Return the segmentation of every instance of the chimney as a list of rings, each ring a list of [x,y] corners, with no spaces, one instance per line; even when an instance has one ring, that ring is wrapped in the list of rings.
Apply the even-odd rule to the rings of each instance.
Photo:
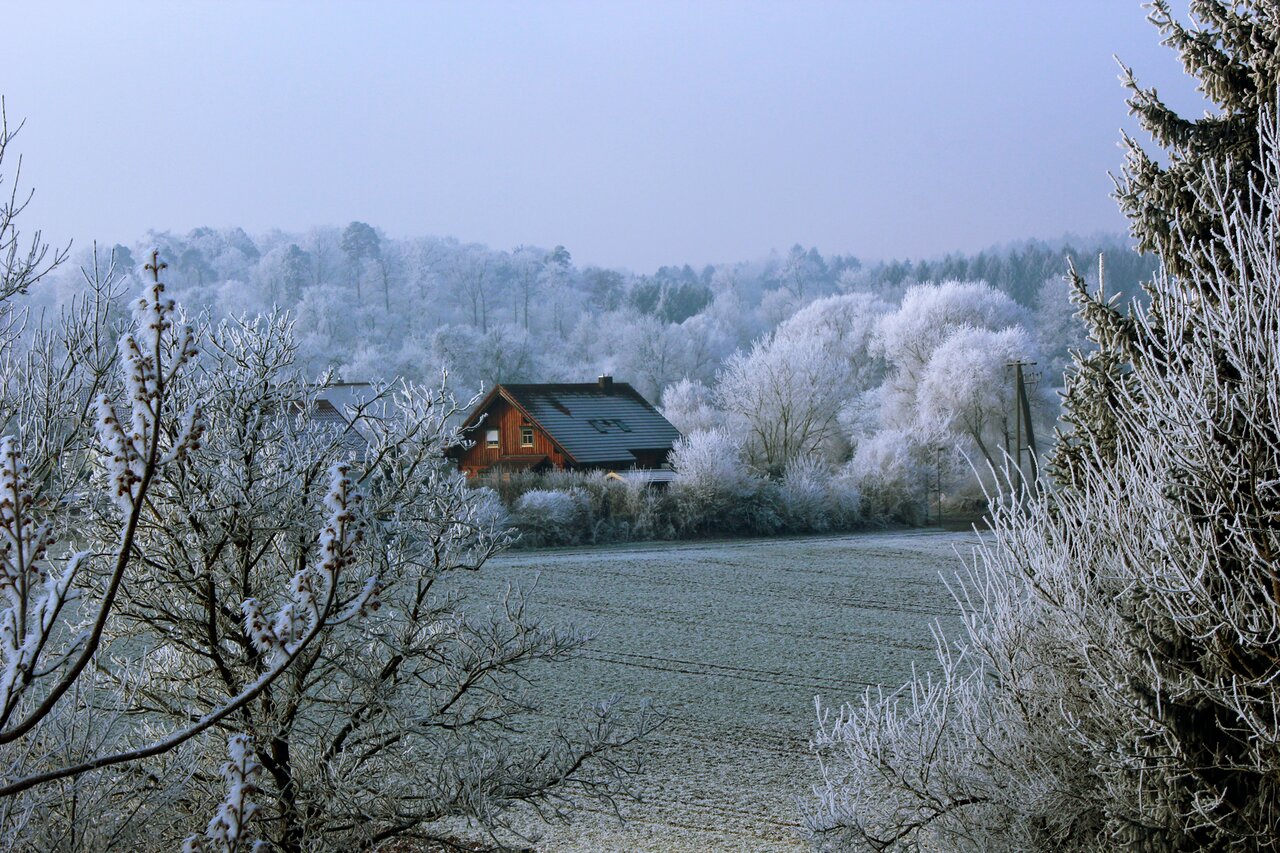
[[[606,393],[612,393],[613,380],[612,376],[606,374],[598,376],[598,387]]]

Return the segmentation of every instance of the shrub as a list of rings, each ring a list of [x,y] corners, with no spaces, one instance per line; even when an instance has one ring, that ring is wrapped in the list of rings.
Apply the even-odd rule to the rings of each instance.
[[[559,491],[548,489],[536,489],[527,492],[520,497],[515,506],[514,520],[523,540],[532,545],[550,545],[571,544],[581,540],[582,519],[587,514],[577,491]]]
[[[765,478],[751,471],[744,460],[742,443],[726,430],[715,429],[694,433],[678,441],[672,451],[672,466],[678,473],[671,487],[673,497],[680,507],[679,528],[686,532],[741,532],[764,533],[775,532],[780,524]]]

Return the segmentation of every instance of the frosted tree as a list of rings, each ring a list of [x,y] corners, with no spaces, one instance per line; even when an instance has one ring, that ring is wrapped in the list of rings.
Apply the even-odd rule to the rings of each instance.
[[[877,379],[878,361],[867,355],[881,304],[862,293],[822,299],[756,342],[749,351],[728,358],[716,389],[718,407],[745,425],[747,453],[754,466],[778,476],[791,461],[802,456],[828,452],[828,444],[839,435],[838,415],[845,400],[863,392]]]
[[[966,636],[941,652],[941,674],[824,715],[814,743],[825,773],[808,815],[817,843],[827,849],[1115,850],[1280,849],[1280,696],[1275,689],[1280,612],[1277,588],[1280,383],[1275,350],[1280,336],[1280,226],[1272,213],[1280,202],[1280,145],[1274,120],[1263,116],[1247,193],[1232,165],[1212,166],[1188,187],[1199,210],[1214,213],[1211,240],[1185,233],[1178,275],[1165,270],[1152,284],[1150,308],[1134,310],[1128,372],[1099,403],[1115,428],[1104,443],[1084,438],[1075,447],[1074,480],[1019,508],[1001,507],[960,589]]]
[[[510,259],[510,273],[515,291],[516,305],[522,309],[521,323],[526,331],[530,331],[530,304],[539,291],[541,270],[545,261],[545,254],[535,248],[527,246],[519,246],[512,251]]]
[[[1209,166],[1223,180],[1230,180],[1233,191],[1246,192],[1260,162],[1257,132],[1261,116],[1275,104],[1280,69],[1280,11],[1273,0],[1192,0],[1188,5],[1191,23],[1186,25],[1175,16],[1168,0],[1149,2],[1150,19],[1161,32],[1163,43],[1176,50],[1186,72],[1196,80],[1197,88],[1217,109],[1193,120],[1180,116],[1164,103],[1154,89],[1143,87],[1131,69],[1123,69],[1130,110],[1161,149],[1163,156],[1152,156],[1134,139],[1125,135],[1126,160],[1116,193],[1140,250],[1159,254],[1171,273],[1182,274],[1204,254],[1203,245],[1219,240],[1217,211],[1203,203]],[[1219,250],[1225,264],[1228,254]]]
[[[206,460],[181,460],[158,476],[147,497],[152,513],[139,529],[137,544],[154,583],[132,585],[122,594],[117,632],[124,644],[155,637],[155,666],[122,678],[121,686],[143,694],[153,717],[173,723],[210,714],[210,697],[238,693],[274,669],[317,624],[318,607],[328,614],[321,640],[300,652],[289,677],[266,685],[226,725],[251,737],[253,760],[261,765],[256,832],[282,850],[364,848],[401,836],[447,842],[463,820],[500,837],[514,814],[561,815],[584,798],[607,800],[624,792],[628,767],[618,749],[637,734],[606,705],[559,710],[555,724],[538,724],[524,686],[530,664],[568,659],[584,642],[576,631],[543,626],[529,616],[519,590],[488,606],[470,606],[458,596],[452,576],[478,569],[509,540],[485,493],[471,490],[443,454],[459,437],[449,425],[462,410],[445,390],[408,385],[376,389],[348,407],[346,423],[314,419],[319,393],[293,366],[296,349],[289,324],[277,317],[210,327],[204,356],[174,391],[182,402],[202,404]],[[212,814],[216,805],[195,790],[188,806]]]
[[[792,339],[817,338],[845,374],[840,391],[840,396],[853,396],[877,385],[884,377],[885,363],[876,345],[878,329],[882,318],[891,311],[892,306],[870,293],[853,293],[818,299],[810,303],[782,323],[776,332],[779,337]]]
[[[924,369],[918,386],[917,405],[922,427],[921,434],[934,436],[935,441],[947,441],[950,436],[960,437],[979,452],[990,469],[998,471],[1004,469],[1007,434],[1008,419],[1016,403],[1009,364],[1016,361],[1034,361],[1034,346],[1028,334],[1019,326],[998,331],[970,328],[959,329],[936,349]]]
[[[884,358],[884,383],[852,401],[840,415],[854,446],[852,476],[865,479],[864,493],[887,498],[896,516],[910,504],[909,494],[923,499],[921,476],[929,468],[936,479],[941,468],[950,471],[943,488],[949,493],[975,488],[972,472],[1002,471],[1014,437],[1008,421],[1013,411],[1013,377],[1006,365],[1013,360],[1035,360],[1036,345],[1023,326],[1027,313],[1007,296],[984,283],[947,281],[940,285],[919,285],[909,288],[898,308],[880,317],[870,349]]]
[[[9,179],[8,193],[0,195],[0,303],[6,302],[16,295],[24,293],[33,285],[66,260],[68,249],[53,249],[43,240],[39,231],[25,238],[19,227],[19,219],[33,196],[21,187],[21,158]],[[11,129],[3,100],[0,98],[0,164],[9,155],[8,150],[22,128],[22,123]]]
[[[1059,274],[1044,281],[1037,291],[1035,308],[1031,326],[1040,345],[1041,354],[1045,360],[1043,367],[1045,375],[1055,380],[1063,375],[1072,359],[1071,353],[1086,349],[1088,345],[1087,329],[1079,316],[1079,309],[1072,297],[1072,289],[1067,279]]]
[[[480,245],[468,245],[454,253],[449,269],[449,273],[457,299],[464,310],[470,314],[470,324],[484,332],[488,332],[490,292],[493,286],[493,265],[488,251]]]
[[[366,262],[380,257],[381,241],[376,231],[366,223],[353,220],[342,233],[341,248],[347,259],[358,304],[362,304],[362,273]]]
[[[875,349],[888,362],[889,372],[885,388],[883,417],[886,426],[899,426],[909,424],[915,417],[917,386],[936,349],[958,330],[967,327],[997,330],[1025,323],[1025,312],[1007,296],[984,283],[948,281],[940,285],[917,285],[908,290],[897,310],[884,316],[878,325]]]
[[[658,402],[664,388],[683,373],[686,340],[678,326],[666,323],[659,318],[647,315],[627,316],[619,312],[606,321],[612,331],[608,338],[613,354],[613,372],[628,378],[647,399]]]
[[[1169,271],[1195,283],[1197,277],[1184,275],[1207,254],[1203,249],[1187,251],[1189,244],[1215,244],[1221,239],[1217,211],[1204,205],[1206,177],[1211,171],[1230,183],[1234,192],[1246,191],[1258,177],[1260,116],[1274,105],[1277,93],[1280,20],[1274,0],[1194,0],[1188,4],[1190,24],[1180,21],[1166,0],[1149,3],[1151,22],[1160,30],[1164,44],[1174,49],[1200,92],[1216,109],[1196,118],[1184,118],[1162,101],[1154,88],[1144,88],[1131,68],[1122,69],[1130,110],[1160,150],[1150,154],[1139,141],[1125,135],[1126,160],[1115,193],[1140,250],[1157,253]],[[1069,372],[1063,404],[1065,426],[1049,465],[1064,482],[1071,483],[1082,474],[1081,449],[1095,443],[1109,447],[1118,427],[1109,413],[1127,378],[1129,362],[1141,330],[1123,311],[1124,306],[1104,290],[1092,294],[1077,275],[1073,290],[1095,348]],[[1220,263],[1231,263],[1229,251],[1219,244]],[[1218,271],[1205,266],[1201,271],[1210,276]]]
[[[0,532],[6,543],[0,563],[0,647],[4,668],[0,680],[0,795],[6,817],[23,814],[24,807],[13,803],[38,787],[165,754],[226,721],[267,689],[331,623],[332,604],[322,601],[267,666],[233,691],[208,695],[203,714],[185,717],[163,727],[145,726],[124,736],[89,738],[83,751],[68,751],[52,732],[67,731],[67,720],[96,707],[98,716],[112,717],[117,733],[129,729],[124,719],[138,710],[136,691],[105,692],[97,687],[103,672],[125,664],[115,643],[133,586],[151,583],[140,548],[146,526],[154,522],[156,484],[168,472],[187,463],[200,448],[205,424],[199,401],[177,399],[175,389],[197,355],[193,330],[181,324],[158,276],[163,265],[152,259],[153,283],[135,303],[133,329],[121,337],[115,360],[104,357],[101,299],[86,302],[62,327],[76,330],[37,339],[27,359],[18,362],[6,382],[7,404],[14,434],[0,441]],[[104,535],[96,540],[81,525],[70,535],[71,510],[96,503]],[[90,547],[69,554],[58,543],[69,538]],[[94,725],[93,713],[83,723]]]
[[[725,329],[718,319],[709,313],[699,313],[682,322],[672,330],[681,340],[681,377],[704,383],[712,382],[723,361],[736,347],[729,331]]]
[[[700,382],[684,379],[667,387],[662,396],[662,415],[683,434],[687,435],[697,431],[706,431],[722,425],[724,421],[724,414],[716,409],[713,391]]]
[[[736,354],[729,358],[716,386],[717,406],[742,425],[749,458],[758,469],[779,475],[791,459],[817,452],[824,443],[836,434],[838,405],[832,398],[832,390],[842,376],[817,340],[777,339],[771,336],[759,340],[748,352]]]
[[[303,289],[311,283],[312,261],[308,253],[294,242],[271,250],[264,255],[256,268],[259,279],[265,283],[265,287],[272,301],[283,306],[293,306],[301,297]]]

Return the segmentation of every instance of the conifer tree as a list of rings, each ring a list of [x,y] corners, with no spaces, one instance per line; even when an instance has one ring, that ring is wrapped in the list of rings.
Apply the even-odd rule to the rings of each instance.
[[[1158,29],[1165,45],[1177,51],[1187,73],[1215,108],[1197,120],[1180,116],[1163,101],[1154,88],[1143,88],[1133,70],[1125,66],[1122,78],[1130,93],[1126,103],[1165,157],[1149,154],[1136,139],[1125,133],[1126,160],[1115,193],[1140,252],[1156,254],[1167,273],[1191,283],[1233,273],[1234,254],[1224,249],[1220,213],[1207,205],[1209,174],[1232,195],[1249,196],[1250,183],[1259,180],[1259,120],[1276,102],[1280,63],[1280,3],[1275,0],[1192,0],[1189,6],[1191,26],[1176,19],[1167,0],[1149,2],[1149,19]],[[1141,332],[1116,299],[1106,299],[1101,279],[1099,294],[1089,294],[1074,268],[1067,277],[1095,349],[1077,356],[1066,377],[1062,417],[1063,426],[1046,466],[1061,486],[1080,484],[1085,447],[1098,447],[1097,460],[1114,461],[1115,407]],[[1255,203],[1267,203],[1255,194]]]
[[[1156,253],[1172,275],[1186,277],[1190,265],[1199,263],[1204,270],[1210,248],[1221,239],[1214,231],[1219,219],[1204,203],[1208,167],[1227,181],[1234,192],[1244,193],[1259,174],[1259,116],[1275,105],[1277,77],[1280,73],[1280,2],[1273,0],[1192,0],[1189,6],[1192,26],[1188,27],[1173,15],[1168,0],[1150,2],[1149,20],[1160,30],[1164,44],[1177,51],[1185,69],[1214,108],[1198,120],[1181,117],[1162,100],[1154,88],[1143,88],[1131,69],[1124,68],[1123,80],[1130,93],[1127,104],[1168,160],[1163,164],[1126,133],[1123,140],[1128,155],[1115,193],[1141,251]]]

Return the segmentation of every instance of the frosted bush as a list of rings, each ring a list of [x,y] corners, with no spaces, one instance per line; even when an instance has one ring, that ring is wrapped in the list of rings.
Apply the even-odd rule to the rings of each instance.
[[[860,493],[862,501],[862,513],[868,520],[884,522],[889,521],[916,522],[924,515],[929,473],[923,460],[927,449],[920,442],[919,436],[909,431],[887,429],[861,441],[854,457],[841,472],[841,480]]]
[[[855,478],[849,475],[847,465],[830,474],[827,484],[829,513],[834,527],[846,529],[862,522],[864,497],[860,486]]]
[[[510,516],[498,493],[493,489],[485,487],[479,487],[473,491],[476,517],[483,527],[500,530],[510,526]]]
[[[777,499],[779,513],[786,528],[794,532],[819,532],[829,530],[833,525],[831,474],[827,466],[815,458],[804,457],[792,461],[788,466],[777,488]]]
[[[670,539],[676,536],[674,500],[669,490],[652,488],[639,480],[621,484],[622,512],[629,521],[632,539]]]
[[[528,539],[530,544],[562,544],[577,541],[581,534],[580,526],[582,513],[582,504],[575,493],[545,489],[534,489],[523,494],[517,502],[514,511],[514,519],[523,537]]]
[[[728,532],[766,532],[776,529],[778,520],[773,507],[768,505],[766,480],[751,470],[743,459],[743,442],[725,430],[716,429],[694,433],[677,441],[671,454],[671,463],[677,474],[671,488],[673,497],[678,505],[680,525],[686,530],[716,530]]]

